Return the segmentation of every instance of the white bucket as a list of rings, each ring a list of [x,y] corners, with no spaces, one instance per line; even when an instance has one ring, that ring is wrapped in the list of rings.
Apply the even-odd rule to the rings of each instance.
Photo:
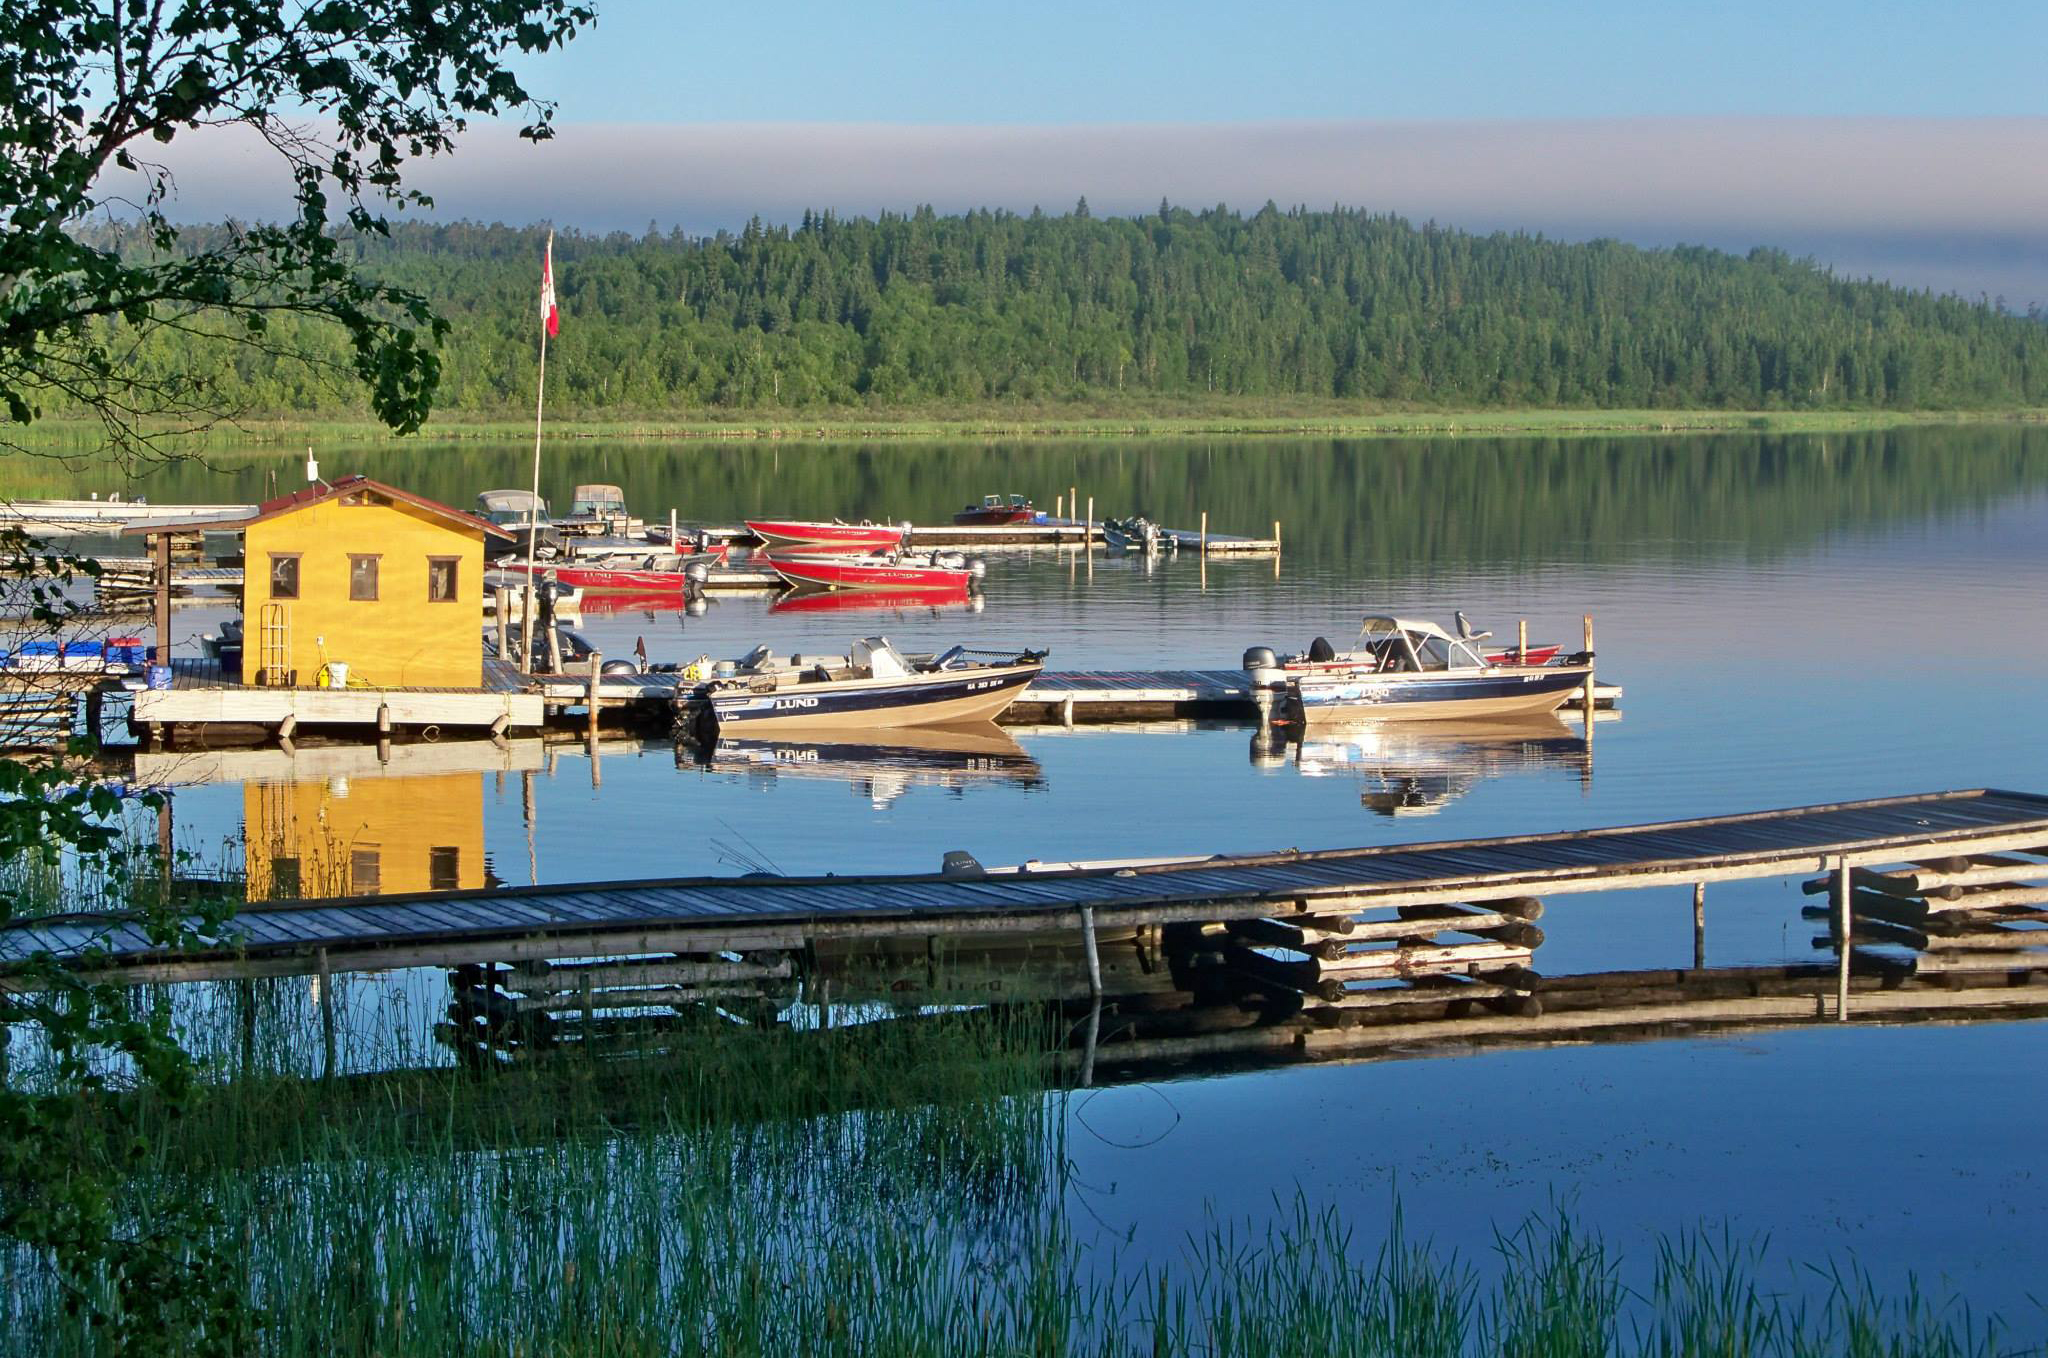
[[[338,689],[346,688],[348,676],[348,662],[329,661],[326,666],[328,673],[328,687]]]

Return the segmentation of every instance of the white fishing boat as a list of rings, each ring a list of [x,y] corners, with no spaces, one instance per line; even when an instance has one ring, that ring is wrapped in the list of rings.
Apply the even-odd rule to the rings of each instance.
[[[825,726],[920,726],[988,722],[1000,715],[1043,670],[1044,651],[972,651],[960,645],[934,655],[903,654],[883,636],[856,640],[847,655],[775,655],[764,645],[739,661],[710,665],[710,674],[688,673],[678,689],[678,718],[686,733],[702,739],[723,730],[773,730]]]
[[[1483,637],[1459,638],[1426,621],[1374,615],[1365,619],[1355,665],[1341,671],[1303,674],[1285,679],[1286,708],[1305,722],[1340,720],[1397,721],[1500,716],[1554,711],[1585,685],[1593,672],[1592,655],[1586,652],[1546,664],[1493,663],[1482,650]],[[1246,656],[1246,667],[1257,678],[1271,656]]]

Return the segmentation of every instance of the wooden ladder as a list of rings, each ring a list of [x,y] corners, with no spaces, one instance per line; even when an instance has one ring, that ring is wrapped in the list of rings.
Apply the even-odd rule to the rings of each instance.
[[[290,686],[292,682],[291,667],[291,628],[289,611],[286,605],[275,601],[263,603],[259,609],[259,667],[257,677],[259,685],[267,687]]]

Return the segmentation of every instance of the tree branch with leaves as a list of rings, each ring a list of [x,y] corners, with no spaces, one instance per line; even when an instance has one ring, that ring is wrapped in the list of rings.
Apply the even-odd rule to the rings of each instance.
[[[143,456],[161,449],[161,434],[199,427],[225,413],[199,379],[140,378],[121,359],[128,346],[157,327],[205,325],[222,341],[262,344],[280,311],[330,322],[346,336],[352,378],[366,387],[375,416],[398,432],[415,432],[429,415],[440,370],[435,348],[447,328],[424,296],[359,274],[344,237],[387,233],[385,211],[431,206],[403,177],[409,162],[448,153],[473,117],[519,116],[524,138],[550,137],[553,106],[530,95],[506,61],[558,48],[596,17],[593,4],[563,0],[20,0],[0,10],[0,402],[15,426],[35,421],[52,405],[97,416],[114,453]],[[204,128],[250,130],[272,151],[292,194],[293,215],[277,223],[233,228],[193,250],[169,217],[176,181],[152,149]]]

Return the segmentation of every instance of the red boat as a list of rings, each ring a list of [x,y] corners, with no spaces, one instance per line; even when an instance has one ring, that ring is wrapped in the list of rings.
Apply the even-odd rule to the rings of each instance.
[[[1029,522],[1035,519],[1036,512],[1029,498],[1021,495],[1011,494],[1006,502],[1001,495],[987,495],[979,505],[971,504],[953,515],[953,524],[966,526],[1004,525]]]
[[[956,554],[900,554],[860,556],[821,554],[788,555],[774,554],[760,557],[798,589],[871,590],[951,595],[966,595],[983,572],[980,562],[970,563]]]
[[[908,524],[889,524],[800,521],[750,521],[745,525],[771,549],[795,549],[805,553],[846,552],[880,553],[892,550],[900,545],[907,533]]]
[[[727,550],[722,547],[712,551],[683,554],[655,554],[636,565],[596,561],[541,561],[509,560],[498,562],[495,568],[509,572],[530,573],[555,579],[560,584],[580,587],[588,591],[680,594],[689,590],[691,567],[721,565],[726,560]]]

